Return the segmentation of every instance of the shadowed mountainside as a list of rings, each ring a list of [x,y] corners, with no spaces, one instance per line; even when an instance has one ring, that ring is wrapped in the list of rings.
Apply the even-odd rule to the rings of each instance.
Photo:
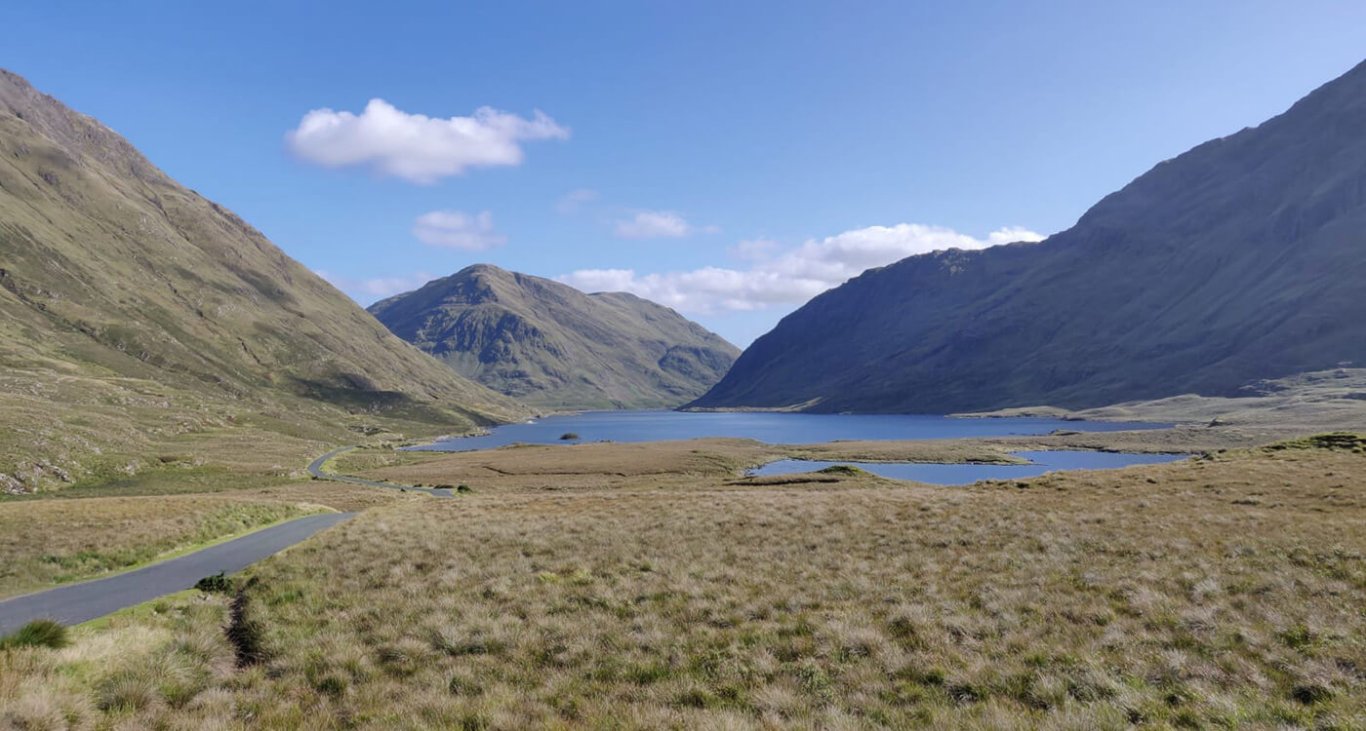
[[[454,370],[524,402],[546,408],[640,408],[677,406],[699,396],[725,373],[739,352],[734,346],[668,308],[626,293],[586,294],[564,284],[487,265],[475,265],[418,289],[371,305],[370,312],[402,338],[448,363]]]
[[[116,133],[35,90],[19,76],[0,70],[0,475],[6,488],[83,475],[90,459],[116,462],[121,473],[138,469],[137,457],[183,437],[170,450],[195,455],[192,435],[230,427],[260,429],[263,441],[289,437],[327,441],[347,432],[382,428],[366,421],[393,419],[427,425],[426,431],[456,431],[524,414],[519,405],[457,375],[395,337],[341,293],[289,257],[237,216],[170,179]]]
[[[1074,409],[1188,393],[1229,396],[1251,381],[1366,362],[1366,68],[1365,63],[1310,94],[1280,116],[1227,137],[1210,141],[1159,165],[1092,207],[1074,227],[1037,244],[1020,243],[979,251],[943,250],[870,270],[805,305],[752,345],[717,386],[691,405],[696,408],[798,408],[818,411],[949,412],[1047,404]]]

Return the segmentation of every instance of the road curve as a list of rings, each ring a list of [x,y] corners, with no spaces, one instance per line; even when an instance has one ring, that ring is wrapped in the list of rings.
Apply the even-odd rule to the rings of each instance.
[[[7,634],[36,619],[51,619],[66,625],[81,623],[168,594],[190,588],[201,578],[222,572],[233,573],[302,541],[322,530],[353,517],[356,513],[328,513],[307,516],[267,528],[187,555],[107,578],[72,584],[0,601],[0,635]]]
[[[343,447],[333,450],[314,460],[307,468],[309,473],[315,478],[371,487],[396,490],[407,492],[420,492],[446,498],[454,497],[449,488],[432,488],[403,485],[381,482],[348,475],[337,474],[324,471],[323,467],[328,461],[341,454],[352,450],[357,447]]]

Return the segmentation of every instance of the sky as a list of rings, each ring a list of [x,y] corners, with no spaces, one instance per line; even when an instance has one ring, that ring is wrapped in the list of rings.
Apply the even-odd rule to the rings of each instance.
[[[743,347],[805,301],[868,268],[942,247],[975,248],[1045,236],[1069,227],[1089,206],[1156,164],[1208,139],[1258,124],[1363,60],[1366,2],[1158,0],[1141,3],[869,0],[520,2],[86,2],[9,0],[0,27],[0,65],[122,134],[172,177],[234,211],[363,305],[481,262],[564,281],[587,291],[627,290],[669,305]]]

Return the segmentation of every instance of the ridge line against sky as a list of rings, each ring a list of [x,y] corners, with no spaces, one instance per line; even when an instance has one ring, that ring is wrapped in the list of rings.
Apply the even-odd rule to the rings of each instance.
[[[1366,3],[1199,0],[1124,6],[1067,0],[1042,5],[980,0],[951,4],[905,1],[669,4],[619,2],[452,4],[401,2],[382,8],[343,1],[319,7],[254,1],[212,7],[141,0],[95,5],[15,0],[0,27],[0,65],[122,134],[171,176],[235,212],[363,305],[481,261],[590,289],[624,289],[673,307],[742,347],[813,295],[867,268],[940,247],[977,248],[1066,229],[1090,206],[1158,163],[1207,140],[1260,123],[1361,61]]]

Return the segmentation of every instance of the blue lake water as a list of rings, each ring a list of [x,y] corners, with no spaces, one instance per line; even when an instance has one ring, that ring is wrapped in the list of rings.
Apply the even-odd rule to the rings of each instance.
[[[605,411],[551,416],[528,423],[502,426],[483,436],[452,438],[414,449],[445,451],[466,451],[496,447],[515,443],[558,444],[565,433],[577,434],[582,442],[606,441],[631,442],[720,437],[748,438],[772,444],[806,444],[845,440],[913,440],[1047,434],[1057,429],[1088,432],[1164,428],[1162,424],[1072,421],[1038,418],[981,419],[922,415],[866,415],[774,413],[696,413],[665,411]]]
[[[780,460],[750,471],[750,474],[764,476],[811,472],[835,465],[852,465],[884,477],[940,485],[966,485],[980,480],[993,479],[1003,480],[1033,477],[1056,470],[1095,469],[1113,469],[1134,465],[1164,463],[1186,458],[1190,455],[1112,453],[1073,451],[1021,451],[1013,454],[1031,460],[1034,464],[1022,465],[886,463],[852,462],[829,462],[794,460]]]

